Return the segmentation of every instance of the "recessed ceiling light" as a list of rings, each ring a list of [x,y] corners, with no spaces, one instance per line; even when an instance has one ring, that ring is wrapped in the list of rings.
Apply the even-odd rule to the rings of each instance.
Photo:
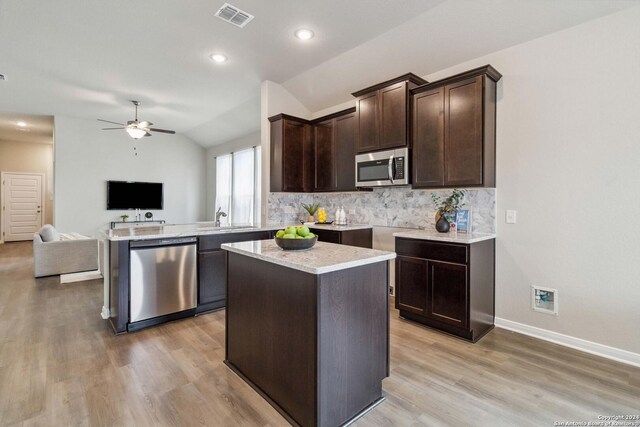
[[[20,127],[26,127],[27,125],[27,123],[23,121],[20,121],[16,122],[16,125]]]
[[[294,34],[297,38],[301,40],[308,40],[314,37],[314,32],[308,29],[297,29]]]
[[[228,60],[227,56],[224,55],[219,53],[215,53],[217,54],[212,54],[210,57],[213,61],[219,63],[223,63],[227,61]]]

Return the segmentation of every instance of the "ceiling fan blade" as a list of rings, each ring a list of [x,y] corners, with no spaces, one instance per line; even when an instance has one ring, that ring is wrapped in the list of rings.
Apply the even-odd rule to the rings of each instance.
[[[125,126],[124,124],[111,121],[100,119],[96,119],[99,121],[105,122],[108,123],[116,124],[121,126]]]
[[[123,127],[115,127],[111,128],[102,128],[102,130],[117,130],[126,129]]]
[[[153,125],[153,123],[146,121],[141,121],[143,122],[139,122],[138,127],[141,128],[146,128],[152,125]]]
[[[149,128],[148,131],[164,133],[171,134],[175,134],[176,132],[172,130],[168,130],[155,128]]]

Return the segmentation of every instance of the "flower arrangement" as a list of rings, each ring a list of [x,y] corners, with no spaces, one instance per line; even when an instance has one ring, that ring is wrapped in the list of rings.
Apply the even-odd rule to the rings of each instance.
[[[463,201],[465,194],[465,190],[460,190],[454,189],[451,194],[447,197],[443,199],[439,195],[435,193],[431,193],[431,197],[434,204],[437,210],[437,216],[444,216],[448,218],[455,215],[455,213],[465,205],[462,201]]]

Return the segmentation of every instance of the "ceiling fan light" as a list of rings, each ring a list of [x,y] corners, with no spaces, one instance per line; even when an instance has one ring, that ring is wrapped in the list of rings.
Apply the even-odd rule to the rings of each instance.
[[[134,139],[139,139],[145,136],[147,132],[146,131],[146,130],[135,127],[127,127],[126,130],[130,137]]]

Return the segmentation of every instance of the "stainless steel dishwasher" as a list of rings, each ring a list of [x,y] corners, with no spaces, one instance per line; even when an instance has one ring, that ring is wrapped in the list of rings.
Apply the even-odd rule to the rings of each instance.
[[[130,322],[141,322],[140,328],[155,323],[147,320],[195,309],[197,304],[197,264],[196,237],[188,238],[158,239],[130,242]]]

